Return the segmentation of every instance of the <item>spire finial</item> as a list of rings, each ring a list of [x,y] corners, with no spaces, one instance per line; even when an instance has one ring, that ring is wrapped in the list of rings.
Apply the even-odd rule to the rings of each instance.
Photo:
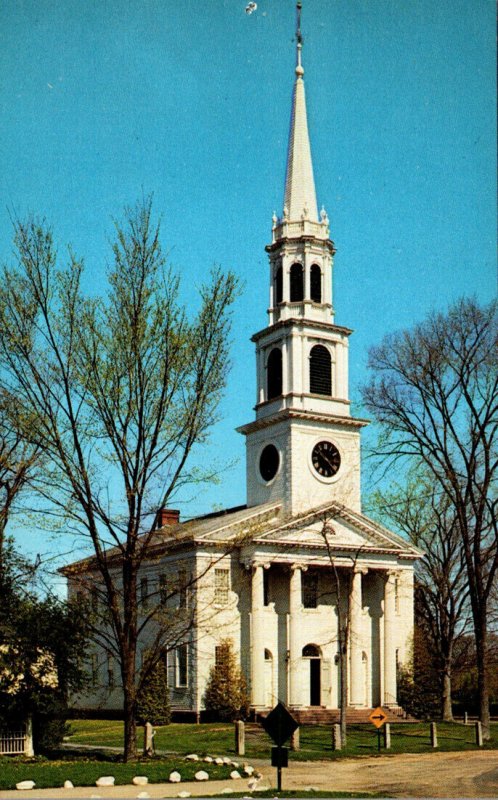
[[[303,42],[301,30],[301,15],[302,5],[300,0],[297,1],[296,8],[297,15],[296,28],[297,54],[296,76],[303,76],[304,70],[302,66],[301,59],[302,44]]]

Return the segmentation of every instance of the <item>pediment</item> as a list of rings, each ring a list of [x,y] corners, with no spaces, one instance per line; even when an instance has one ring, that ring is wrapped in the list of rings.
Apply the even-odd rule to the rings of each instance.
[[[259,542],[272,543],[276,546],[295,546],[321,548],[329,547],[334,550],[365,551],[388,551],[413,557],[421,555],[421,551],[397,535],[365,516],[337,504],[331,504],[294,517],[272,529],[255,537]]]

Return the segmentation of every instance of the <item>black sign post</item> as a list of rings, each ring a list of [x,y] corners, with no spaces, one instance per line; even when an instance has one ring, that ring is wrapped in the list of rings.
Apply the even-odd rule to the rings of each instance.
[[[279,701],[273,710],[263,719],[262,724],[265,730],[275,742],[276,747],[272,747],[272,756],[271,765],[277,767],[277,787],[278,791],[282,791],[282,768],[288,766],[288,748],[283,746],[299,726],[297,722],[292,716],[283,703]]]

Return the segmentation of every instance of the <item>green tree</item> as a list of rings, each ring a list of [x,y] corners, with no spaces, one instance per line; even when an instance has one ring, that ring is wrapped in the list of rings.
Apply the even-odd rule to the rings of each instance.
[[[236,658],[233,648],[232,639],[225,639],[216,647],[216,663],[211,667],[210,674],[204,697],[205,710],[213,717],[223,721],[232,721],[238,719],[243,719],[248,715],[249,703],[246,681]]]
[[[154,534],[154,515],[182,484],[212,476],[216,469],[212,464],[202,475],[190,467],[193,448],[205,441],[215,420],[229,367],[230,310],[238,289],[234,276],[214,268],[208,281],[199,288],[199,302],[190,286],[188,308],[179,301],[179,281],[166,267],[161,248],[159,225],[153,222],[150,200],[126,211],[123,225],[117,224],[107,294],[89,296],[82,290],[83,264],[71,251],[62,267],[48,226],[33,219],[15,224],[16,265],[4,270],[0,294],[0,368],[5,393],[18,399],[25,416],[18,419],[23,440],[40,449],[46,462],[36,487],[63,519],[67,530],[86,534],[91,545],[106,617],[102,632],[119,661],[123,695],[125,759],[136,758],[136,708],[140,677],[137,668],[137,642],[148,626],[157,658],[167,644],[167,628],[158,625],[154,610],[140,616],[137,595],[140,568]]]
[[[137,699],[137,719],[142,724],[149,722],[154,725],[165,725],[169,724],[171,716],[169,698],[169,692],[166,661],[164,657],[156,662],[148,675],[144,677]]]
[[[366,407],[383,428],[375,453],[384,461],[396,462],[407,457],[426,469],[438,490],[451,506],[462,542],[476,645],[479,698],[479,713],[485,737],[489,739],[489,679],[488,612],[498,570],[498,493],[496,489],[498,465],[498,381],[497,348],[498,340],[497,303],[482,308],[473,299],[461,299],[445,313],[435,313],[413,328],[386,337],[381,344],[370,351],[369,365],[374,374],[362,393]]]
[[[0,725],[18,722],[30,716],[33,720],[34,749],[43,751],[60,743],[67,718],[69,693],[83,687],[86,677],[83,662],[88,633],[85,610],[80,604],[65,603],[52,596],[40,598],[17,580],[19,574],[26,576],[30,567],[19,564],[19,559],[9,544],[4,550],[4,567],[2,584],[0,588]]]

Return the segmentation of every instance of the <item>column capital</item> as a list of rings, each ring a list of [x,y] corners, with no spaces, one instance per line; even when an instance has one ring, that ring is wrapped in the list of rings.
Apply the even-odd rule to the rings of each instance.
[[[353,573],[356,574],[366,575],[369,571],[369,569],[367,566],[359,565],[354,565],[353,569]]]
[[[290,568],[291,573],[297,571],[295,570],[299,570],[305,573],[308,569],[308,565],[294,563],[294,564],[290,565],[289,570]]]

